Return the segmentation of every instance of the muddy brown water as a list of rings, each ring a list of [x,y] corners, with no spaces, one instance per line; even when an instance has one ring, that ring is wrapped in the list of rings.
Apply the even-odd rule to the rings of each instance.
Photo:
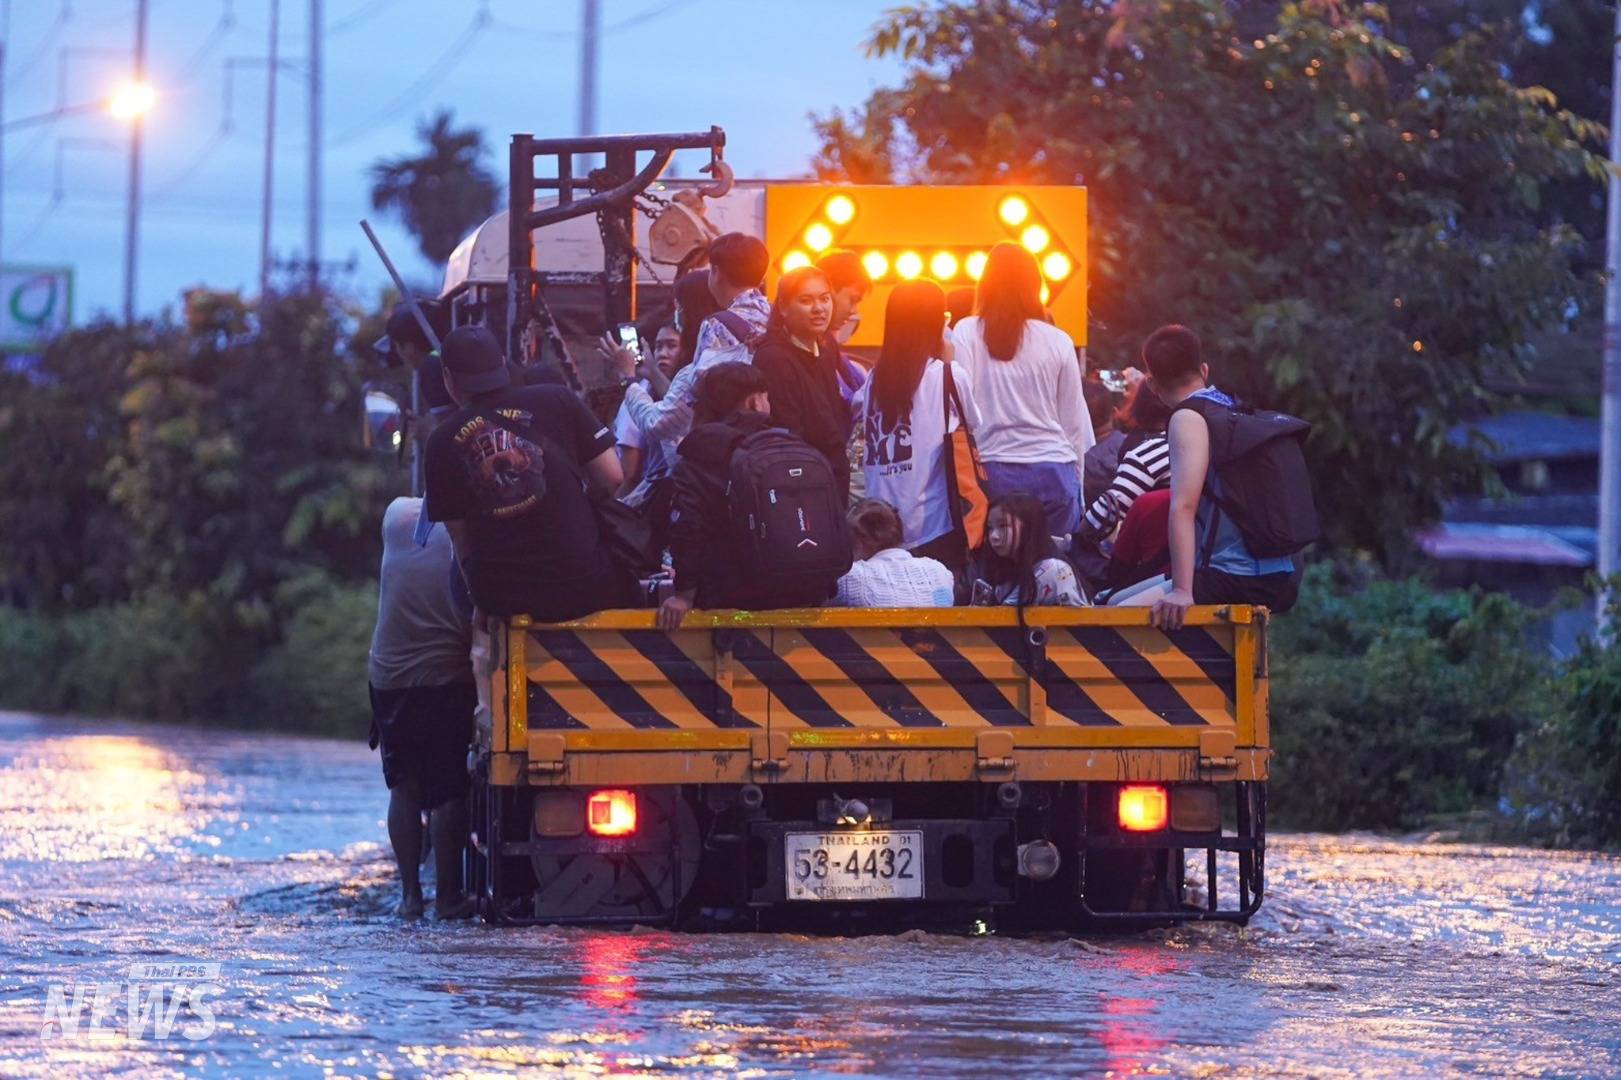
[[[1042,940],[909,934],[857,938],[521,929],[397,922],[378,764],[362,745],[0,714],[0,1076],[495,1076],[541,1072],[583,1077],[676,1075],[1034,1076],[1111,1074],[1352,1076],[1462,1073],[1551,1076],[1621,1075],[1621,859],[1589,854],[1414,843],[1363,836],[1274,835],[1266,906],[1248,928],[1192,927],[1124,938]],[[132,1034],[125,993],[144,979],[210,987],[161,1039],[154,1023]],[[61,1008],[79,991],[87,1003],[74,1032],[45,1022],[54,988]],[[108,986],[105,1014],[92,1026],[95,984]],[[217,972],[154,965],[218,965]]]

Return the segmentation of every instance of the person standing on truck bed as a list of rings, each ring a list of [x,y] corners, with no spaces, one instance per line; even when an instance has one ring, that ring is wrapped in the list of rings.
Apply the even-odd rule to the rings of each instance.
[[[606,498],[620,485],[622,474],[610,434],[569,390],[553,386],[515,387],[496,338],[484,327],[468,326],[450,332],[442,349],[446,387],[460,408],[440,422],[424,453],[425,513],[430,520],[446,523],[473,600],[481,611],[495,615],[529,614],[542,621],[561,621],[636,603],[635,581],[613,561],[601,538],[592,493]]]
[[[1168,527],[1171,568],[1170,580],[1125,600],[1128,606],[1152,606],[1152,622],[1163,629],[1179,629],[1193,604],[1255,604],[1281,613],[1293,606],[1299,588],[1291,556],[1260,557],[1253,553],[1232,514],[1217,507],[1221,489],[1212,468],[1212,417],[1237,412],[1236,401],[1210,384],[1210,368],[1202,359],[1200,338],[1186,326],[1168,325],[1154,331],[1142,348],[1153,390],[1172,411],[1167,430],[1171,496]],[[1294,497],[1295,492],[1277,492],[1281,498]]]
[[[938,560],[959,576],[965,572],[968,557],[967,540],[952,517],[948,487],[946,441],[964,422],[974,432],[981,422],[967,377],[949,379],[956,396],[948,403],[947,382],[952,373],[950,340],[946,332],[946,295],[937,283],[923,279],[898,284],[887,298],[883,346],[857,410],[865,430],[864,485],[869,495],[895,506],[901,514],[905,546],[915,555]]]
[[[1022,491],[1036,495],[1044,505],[1053,535],[1070,536],[1080,524],[1080,474],[1082,460],[1096,440],[1082,390],[1083,371],[1072,340],[1064,331],[1046,322],[1040,298],[1041,274],[1034,256],[1017,244],[1000,243],[992,248],[977,289],[976,314],[961,321],[954,331],[955,360],[968,374],[982,421],[976,435],[992,498]]]
[[[828,347],[834,349],[838,359],[836,365],[840,395],[851,411],[851,421],[846,436],[846,454],[851,474],[851,494],[857,498],[865,495],[864,476],[861,467],[863,459],[863,433],[856,419],[854,402],[868,381],[869,371],[843,347],[860,326],[860,306],[872,289],[871,277],[857,253],[847,249],[834,249],[824,253],[815,260],[815,266],[826,274],[832,291],[833,305],[828,334]]]
[[[788,271],[779,280],[768,331],[754,357],[754,364],[766,378],[773,422],[800,437],[826,457],[838,486],[841,506],[848,506],[851,471],[848,450],[850,408],[840,390],[840,349],[829,332],[834,298],[827,274],[812,265]]]
[[[380,747],[383,775],[390,794],[387,825],[399,870],[403,896],[397,912],[408,920],[420,917],[424,908],[419,873],[423,841],[421,813],[429,809],[437,879],[436,914],[441,919],[466,918],[475,905],[461,890],[462,853],[467,831],[465,800],[469,784],[466,762],[477,698],[470,656],[470,603],[455,594],[454,553],[445,530],[431,530],[422,546],[413,540],[423,507],[420,499],[401,497],[391,502],[383,518],[378,614],[368,658],[368,678],[372,715],[371,746]]]
[[[709,246],[708,288],[719,309],[700,323],[693,361],[676,375],[661,399],[635,384],[635,354],[621,354],[616,374],[626,386],[625,404],[646,437],[662,441],[670,460],[674,460],[680,441],[692,427],[695,383],[704,370],[716,364],[733,361],[750,362],[763,335],[772,310],[761,288],[770,261],[765,245],[754,237],[734,232],[717,237]]]

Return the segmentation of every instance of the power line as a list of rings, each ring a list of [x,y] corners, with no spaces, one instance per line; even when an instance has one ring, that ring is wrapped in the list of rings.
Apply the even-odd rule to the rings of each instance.
[[[181,70],[191,74],[182,85],[189,85],[201,79],[199,72],[202,65],[226,38],[233,32],[237,25],[234,9],[234,0],[223,0],[220,17],[207,37],[188,60]]]
[[[327,29],[328,36],[344,33],[361,25],[383,11],[397,4],[399,0],[371,0],[347,16],[330,25]]]
[[[149,204],[160,204],[172,196],[196,174],[214,155],[231,136],[233,132],[232,126],[222,122],[213,135],[185,166],[159,188],[148,200]]]
[[[47,29],[43,39],[29,51],[29,59],[16,70],[6,82],[7,89],[11,89],[27,78],[50,52],[50,48],[54,43],[56,38],[73,19],[72,7],[68,0],[62,0],[58,15]]]
[[[632,15],[603,26],[602,34],[613,34],[662,17],[694,2],[694,0],[665,0]],[[578,30],[550,30],[527,27],[502,20],[492,20],[491,29],[510,36],[539,41],[573,41],[581,35]]]
[[[666,0],[662,3],[655,4],[641,12],[605,26],[604,33],[609,34],[624,30],[661,17],[690,4],[694,0]]]
[[[387,122],[410,109],[443,78],[447,75],[466,54],[469,48],[489,27],[492,20],[486,3],[477,11],[468,25],[443,53],[408,86],[362,122],[352,127],[334,140],[334,145],[343,145],[369,134],[379,125]]]

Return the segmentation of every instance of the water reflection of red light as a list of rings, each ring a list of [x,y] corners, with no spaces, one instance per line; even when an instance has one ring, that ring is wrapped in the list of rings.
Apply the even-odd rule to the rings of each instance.
[[[1099,1039],[1106,1054],[1106,1070],[1109,1075],[1132,1074],[1144,1071],[1149,1056],[1158,1053],[1167,1043],[1167,1039],[1150,1028],[1151,1019],[1158,1010],[1160,1002],[1148,998],[1107,998],[1102,1002],[1104,1016],[1099,1031]]]
[[[626,1011],[633,1009],[637,1001],[636,972],[640,958],[647,948],[647,939],[632,934],[594,933],[582,939],[580,944],[581,980],[586,1003],[594,1007],[607,1010]]]
[[[1106,1054],[1106,1075],[1129,1075],[1142,1073],[1150,1068],[1150,1062],[1169,1042],[1158,1029],[1156,1022],[1158,1014],[1165,1001],[1160,997],[1116,995],[1104,993],[1100,1002],[1102,1017],[1098,1032],[1100,1045]],[[1148,980],[1179,972],[1187,966],[1185,958],[1162,947],[1123,949],[1113,954],[1114,968],[1131,979]],[[1152,993],[1153,984],[1138,984],[1131,987],[1140,995],[1145,991]]]

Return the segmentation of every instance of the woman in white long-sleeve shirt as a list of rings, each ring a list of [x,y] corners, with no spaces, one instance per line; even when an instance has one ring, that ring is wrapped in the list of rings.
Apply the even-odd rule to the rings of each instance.
[[[1023,492],[1041,500],[1054,535],[1072,534],[1080,524],[1080,468],[1086,452],[1096,442],[1082,387],[1082,372],[1072,339],[1063,331],[1042,320],[1041,277],[1035,258],[1018,244],[1002,243],[992,249],[978,287],[975,315],[962,320],[954,331],[955,360],[969,376],[980,417],[976,438],[987,471],[991,498]]]

